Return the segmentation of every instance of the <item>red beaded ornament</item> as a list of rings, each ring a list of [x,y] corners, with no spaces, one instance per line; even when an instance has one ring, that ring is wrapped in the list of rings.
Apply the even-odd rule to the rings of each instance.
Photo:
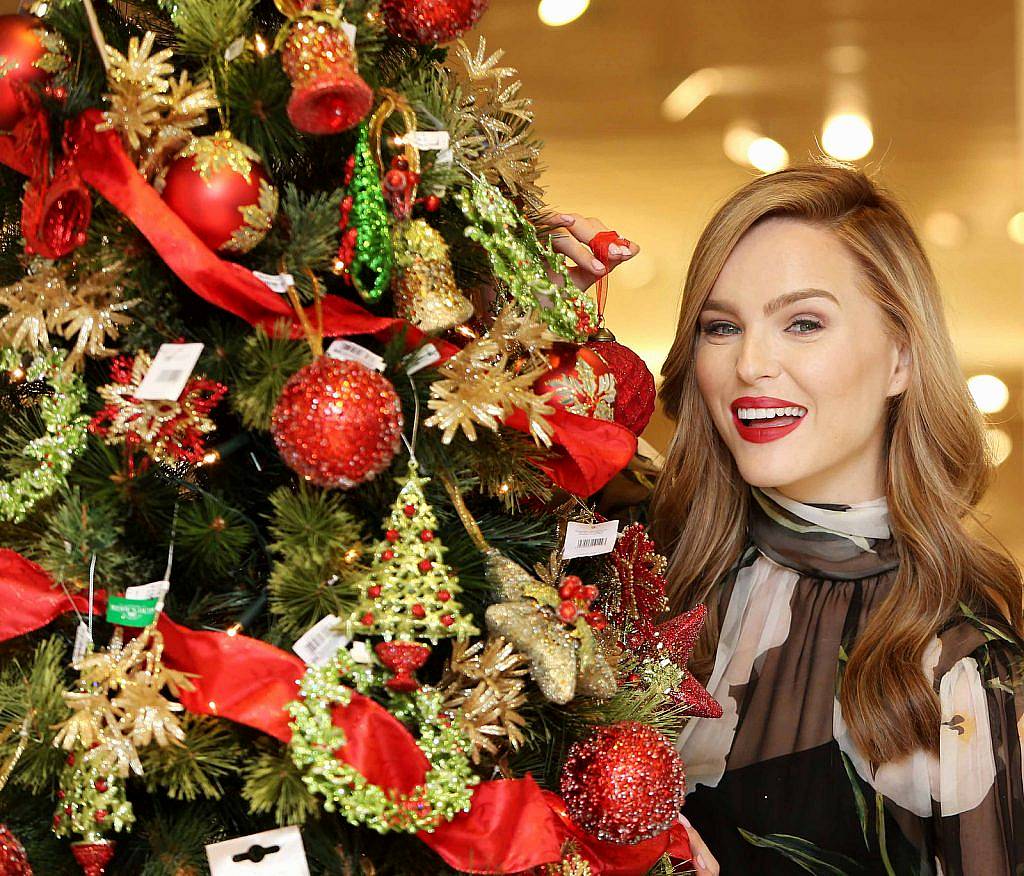
[[[271,431],[280,453],[289,467],[317,486],[347,489],[371,479],[389,467],[400,445],[403,423],[401,403],[391,383],[381,374],[353,361],[343,361],[324,356],[296,372],[285,385],[272,417]]]
[[[466,30],[474,26],[487,8],[488,0],[383,0],[381,7],[388,29],[394,34],[408,41],[423,44],[441,43],[450,41]]]
[[[571,818],[579,827],[605,841],[622,844],[632,844],[657,836],[676,822],[685,792],[685,771],[679,756],[659,732],[639,722],[623,722],[599,730],[584,741],[575,743],[570,749],[561,775],[561,791]]]
[[[631,349],[615,341],[610,332],[606,332],[587,342],[587,348],[596,353],[615,380],[614,420],[639,435],[644,431],[654,411],[657,392],[654,377],[644,361]]]
[[[5,825],[0,824],[0,874],[7,876],[32,876],[32,870],[26,853],[20,842]]]

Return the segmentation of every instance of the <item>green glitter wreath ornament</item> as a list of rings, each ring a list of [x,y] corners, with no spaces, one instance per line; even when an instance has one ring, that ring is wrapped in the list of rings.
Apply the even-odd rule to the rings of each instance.
[[[0,520],[16,523],[22,522],[38,503],[54,494],[65,482],[75,460],[85,450],[89,417],[80,411],[88,393],[82,377],[64,371],[65,354],[57,349],[34,357],[24,372],[28,381],[47,380],[55,392],[40,398],[38,405],[46,433],[26,444],[21,456],[36,463],[11,479],[0,482]],[[22,352],[4,347],[0,352],[0,369],[9,372],[22,367]]]
[[[471,746],[455,720],[443,711],[441,692],[424,687],[411,694],[397,694],[392,697],[390,711],[397,719],[418,725],[419,737],[417,744],[430,764],[423,783],[405,794],[370,783],[358,770],[338,758],[335,752],[346,743],[345,732],[332,723],[332,707],[349,705],[353,689],[341,682],[347,678],[362,695],[383,684],[383,672],[375,666],[359,666],[343,647],[324,667],[309,667],[299,684],[301,699],[288,704],[293,735],[289,745],[292,760],[304,772],[303,781],[311,793],[323,796],[325,810],[338,813],[352,824],[363,825],[380,833],[432,831],[438,824],[470,809],[473,788],[480,780],[472,771],[467,754]]]
[[[550,243],[542,247],[534,226],[495,186],[481,179],[475,179],[470,189],[456,192],[454,196],[470,224],[465,230],[465,235],[481,245],[487,252],[494,276],[506,286],[505,295],[512,298],[525,314],[534,311],[553,333],[572,341],[584,341],[598,324],[596,303],[572,282],[562,254],[554,251]],[[546,268],[550,268],[564,282],[561,287],[549,278]],[[505,303],[499,296],[498,306]]]

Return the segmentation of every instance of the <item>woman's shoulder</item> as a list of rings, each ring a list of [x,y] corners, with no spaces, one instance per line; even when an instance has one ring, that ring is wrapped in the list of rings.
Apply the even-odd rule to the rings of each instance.
[[[940,631],[925,653],[925,662],[933,671],[936,690],[941,688],[943,679],[947,679],[953,671],[961,671],[965,664],[973,666],[990,685],[998,685],[1001,678],[1006,683],[1011,676],[1017,685],[1021,684],[1021,671],[1024,667],[1024,641],[1008,622],[993,611],[975,610],[961,603],[956,616]]]

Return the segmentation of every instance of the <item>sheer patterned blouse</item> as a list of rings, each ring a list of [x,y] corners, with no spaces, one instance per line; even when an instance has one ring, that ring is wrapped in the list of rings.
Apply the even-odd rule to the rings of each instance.
[[[687,766],[688,792],[684,812],[720,862],[722,874],[927,874],[996,876],[1024,874],[1024,789],[1022,783],[1021,735],[1024,731],[1024,651],[1018,638],[996,622],[967,612],[934,637],[922,661],[942,705],[939,753],[921,751],[872,771],[851,740],[835,691],[841,665],[868,618],[890,591],[898,564],[884,498],[855,505],[808,505],[791,500],[774,490],[752,488],[749,545],[720,588],[722,630],[709,690],[724,708],[723,719],[693,719],[680,734],[677,746]]]

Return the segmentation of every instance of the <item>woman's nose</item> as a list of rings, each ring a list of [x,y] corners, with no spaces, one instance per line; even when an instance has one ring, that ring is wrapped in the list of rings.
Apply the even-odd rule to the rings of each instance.
[[[780,367],[776,353],[771,343],[757,331],[745,330],[737,349],[736,371],[739,378],[745,384],[753,386],[763,379],[777,377],[780,371]]]

